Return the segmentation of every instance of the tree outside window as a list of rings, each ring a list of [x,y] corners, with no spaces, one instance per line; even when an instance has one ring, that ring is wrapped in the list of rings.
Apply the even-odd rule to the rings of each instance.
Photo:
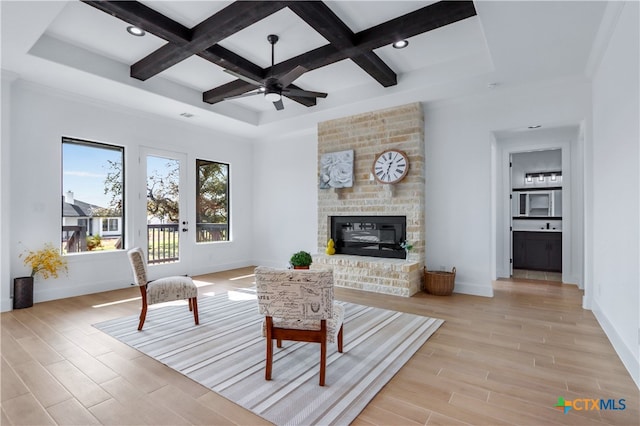
[[[196,192],[197,196],[196,205],[196,223],[197,235],[196,240],[200,243],[204,242],[229,241],[229,165],[227,164],[204,160],[196,160],[197,175],[196,180]]]

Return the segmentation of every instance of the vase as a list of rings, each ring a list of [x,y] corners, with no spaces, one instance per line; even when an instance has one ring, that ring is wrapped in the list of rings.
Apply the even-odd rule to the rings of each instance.
[[[14,287],[13,308],[18,309],[27,308],[33,306],[33,291],[34,279],[31,275],[27,277],[22,277],[14,278]]]
[[[300,266],[294,266],[294,269],[307,269],[307,270],[311,268],[307,265],[306,266],[304,265]]]

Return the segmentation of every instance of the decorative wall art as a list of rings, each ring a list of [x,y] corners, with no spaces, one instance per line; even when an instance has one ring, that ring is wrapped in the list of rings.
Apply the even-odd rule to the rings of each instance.
[[[320,159],[319,189],[336,188],[345,188],[353,186],[354,154],[354,150],[343,151],[323,154]]]

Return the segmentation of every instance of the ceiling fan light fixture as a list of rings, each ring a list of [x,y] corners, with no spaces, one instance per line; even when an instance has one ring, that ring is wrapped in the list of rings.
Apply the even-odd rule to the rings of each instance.
[[[144,30],[138,27],[134,26],[128,26],[126,29],[128,33],[134,36],[141,37],[145,35],[146,34]]]
[[[400,40],[393,43],[392,46],[397,49],[402,49],[408,46],[409,42],[406,40]]]
[[[275,92],[266,92],[264,98],[269,102],[276,102],[281,100],[281,96],[279,93]]]

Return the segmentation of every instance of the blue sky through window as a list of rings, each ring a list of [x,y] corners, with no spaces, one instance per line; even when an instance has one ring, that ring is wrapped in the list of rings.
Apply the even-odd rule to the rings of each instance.
[[[111,196],[104,193],[105,185],[105,180],[111,168],[108,161],[122,162],[122,151],[118,149],[106,149],[99,147],[73,143],[62,143],[63,157],[62,196],[71,190],[74,194],[74,199],[104,207],[108,207]]]

